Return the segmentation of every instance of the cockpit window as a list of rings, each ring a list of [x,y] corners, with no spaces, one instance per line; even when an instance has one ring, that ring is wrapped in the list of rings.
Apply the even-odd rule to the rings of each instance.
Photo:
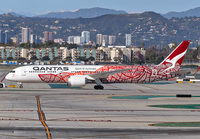
[[[15,73],[15,71],[13,70],[11,70],[10,73]]]

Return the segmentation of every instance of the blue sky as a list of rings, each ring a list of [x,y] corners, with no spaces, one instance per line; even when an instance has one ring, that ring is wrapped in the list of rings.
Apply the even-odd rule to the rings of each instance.
[[[66,10],[64,11],[69,11],[78,9],[83,8],[89,8],[98,7],[114,9],[119,10],[123,10],[129,12],[136,12],[153,11],[164,14],[170,11],[183,11],[194,8],[199,7],[200,7],[200,1],[198,0],[1,0],[0,7],[0,13],[3,11],[24,12],[38,14],[50,12],[56,12]]]

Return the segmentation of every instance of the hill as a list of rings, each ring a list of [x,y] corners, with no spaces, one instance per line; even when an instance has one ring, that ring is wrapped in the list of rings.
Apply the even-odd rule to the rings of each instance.
[[[144,41],[146,47],[154,45],[161,46],[165,46],[169,43],[177,41],[178,43],[186,39],[190,39],[194,42],[199,40],[200,32],[200,17],[175,18],[169,19],[165,18],[159,14],[154,12],[146,12],[138,14],[119,14],[117,15],[113,14],[109,15],[105,15],[93,18],[79,18],[69,19],[57,18],[49,18],[33,17],[35,18],[27,17],[18,17],[8,14],[0,15],[0,29],[9,31],[8,33],[8,37],[19,36],[20,39],[21,31],[21,27],[27,27],[31,28],[31,32],[39,36],[38,38],[44,36],[44,31],[54,32],[54,38],[61,38],[65,41],[67,41],[68,36],[80,36],[82,31],[90,31],[91,37],[91,41],[96,42],[96,34],[115,35],[117,40],[116,45],[125,45],[125,34],[132,34],[132,41],[133,45],[141,46]]]
[[[193,16],[200,17],[200,7],[199,7],[185,11],[181,12],[169,12],[165,14],[162,15],[167,18],[178,17],[188,17]]]
[[[42,15],[38,15],[37,17],[41,17],[54,18],[80,18],[78,17],[87,18],[91,18],[100,16],[108,14],[128,14],[124,11],[120,11],[109,9],[96,7],[94,8],[84,9],[80,9],[76,11],[72,12],[51,12],[47,14]]]

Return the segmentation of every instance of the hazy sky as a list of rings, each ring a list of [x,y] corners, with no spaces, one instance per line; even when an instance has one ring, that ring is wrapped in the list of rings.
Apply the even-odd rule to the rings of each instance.
[[[1,0],[0,5],[0,11],[6,11],[23,12],[39,14],[54,11],[54,12],[61,11],[66,10],[64,11],[69,11],[78,9],[83,8],[87,8],[98,7],[107,8],[119,10],[124,10],[128,12],[139,12],[150,11],[154,11],[158,13],[166,13],[170,11],[184,11],[193,8],[200,7],[200,0]]]

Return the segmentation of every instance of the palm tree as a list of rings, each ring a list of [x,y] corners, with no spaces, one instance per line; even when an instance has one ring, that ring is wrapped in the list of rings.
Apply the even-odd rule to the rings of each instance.
[[[50,60],[49,56],[45,56],[41,59],[44,61],[49,61]]]

